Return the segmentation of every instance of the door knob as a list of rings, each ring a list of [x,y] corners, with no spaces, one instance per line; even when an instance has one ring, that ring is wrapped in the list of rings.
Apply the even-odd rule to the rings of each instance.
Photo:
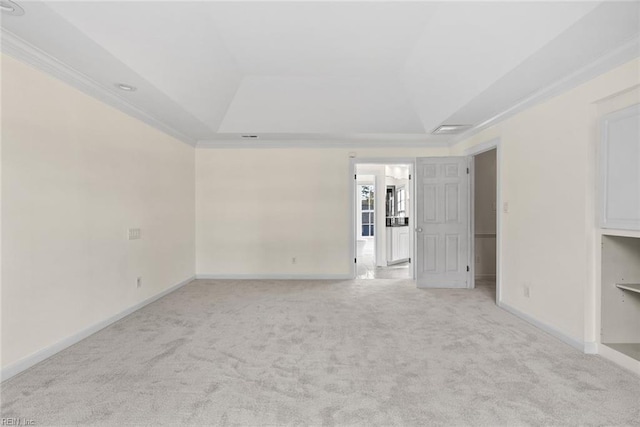
[[[424,230],[420,227],[419,227],[414,230],[417,232],[421,232]]]

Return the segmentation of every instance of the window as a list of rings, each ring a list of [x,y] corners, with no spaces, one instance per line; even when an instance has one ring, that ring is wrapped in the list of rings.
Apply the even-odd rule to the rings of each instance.
[[[405,187],[402,187],[398,189],[396,197],[397,197],[397,215],[401,217],[405,217],[406,215],[406,192]]]
[[[375,189],[373,185],[360,185],[362,219],[362,228],[361,232],[363,237],[369,237],[374,236],[374,197]]]

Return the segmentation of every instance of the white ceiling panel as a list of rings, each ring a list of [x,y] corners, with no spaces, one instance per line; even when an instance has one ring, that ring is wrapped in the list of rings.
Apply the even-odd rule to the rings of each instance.
[[[372,133],[419,134],[424,132],[423,128],[404,93],[401,83],[393,78],[387,79],[359,77],[270,76],[250,76],[245,78],[220,128],[220,132],[235,133]]]
[[[531,96],[542,88],[549,88],[558,83],[568,76],[581,70],[585,67],[613,53],[622,45],[628,45],[628,49],[636,50],[635,56],[640,56],[639,44],[640,32],[640,2],[608,2],[599,6],[555,39],[551,43],[528,58],[445,120],[450,123],[467,123],[480,124],[523,101],[527,96]],[[627,54],[619,56],[620,60],[608,61],[606,66],[624,62],[627,58]],[[599,67],[594,70],[595,75],[606,70]],[[585,78],[595,77],[591,74],[585,74]]]
[[[88,36],[181,105],[215,132],[218,128],[241,80],[241,76],[235,62],[222,42],[211,18],[212,12],[209,4],[201,2],[86,2],[61,2],[49,2],[49,6]]]
[[[597,2],[454,2],[441,5],[415,46],[406,64],[405,72],[407,91],[411,93],[416,110],[427,131],[431,131],[450,115],[533,53],[549,42],[595,7]]]
[[[405,2],[401,3],[387,2],[360,3],[356,2],[220,2],[211,4],[213,18],[226,44],[244,73],[250,75],[347,75],[398,74],[414,42],[427,25],[438,5],[434,2]]]

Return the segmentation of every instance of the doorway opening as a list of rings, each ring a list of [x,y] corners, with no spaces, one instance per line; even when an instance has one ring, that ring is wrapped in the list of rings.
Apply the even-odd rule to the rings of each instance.
[[[497,253],[497,218],[498,214],[497,181],[497,148],[473,155],[473,212],[472,219],[474,264],[473,268],[475,287],[485,292],[495,301],[496,297]]]
[[[356,163],[355,168],[355,234],[354,238],[356,246],[356,279],[413,279],[413,270],[411,262],[413,251],[413,239],[411,211],[413,190],[410,179],[413,165],[396,163]]]

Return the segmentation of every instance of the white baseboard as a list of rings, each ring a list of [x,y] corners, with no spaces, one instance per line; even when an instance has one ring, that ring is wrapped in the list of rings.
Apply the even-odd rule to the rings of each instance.
[[[567,335],[563,332],[530,316],[511,306],[503,302],[499,302],[498,306],[544,331],[565,343],[583,352],[585,352],[586,347],[584,342]]]
[[[611,348],[604,344],[600,344],[598,347],[599,352],[597,353],[601,356],[617,364],[622,367],[631,371],[640,376],[640,361],[637,360],[630,357]]]
[[[347,274],[197,274],[195,279],[224,280],[348,280],[352,279],[351,275]]]
[[[587,354],[597,354],[599,353],[599,349],[598,344],[597,342],[585,342],[584,345],[584,353]]]
[[[169,288],[108,318],[98,322],[52,345],[25,357],[10,365],[2,369],[0,373],[0,380],[4,381],[47,359],[59,352],[75,344],[145,306],[163,297],[187,284],[195,279],[195,275]]]

